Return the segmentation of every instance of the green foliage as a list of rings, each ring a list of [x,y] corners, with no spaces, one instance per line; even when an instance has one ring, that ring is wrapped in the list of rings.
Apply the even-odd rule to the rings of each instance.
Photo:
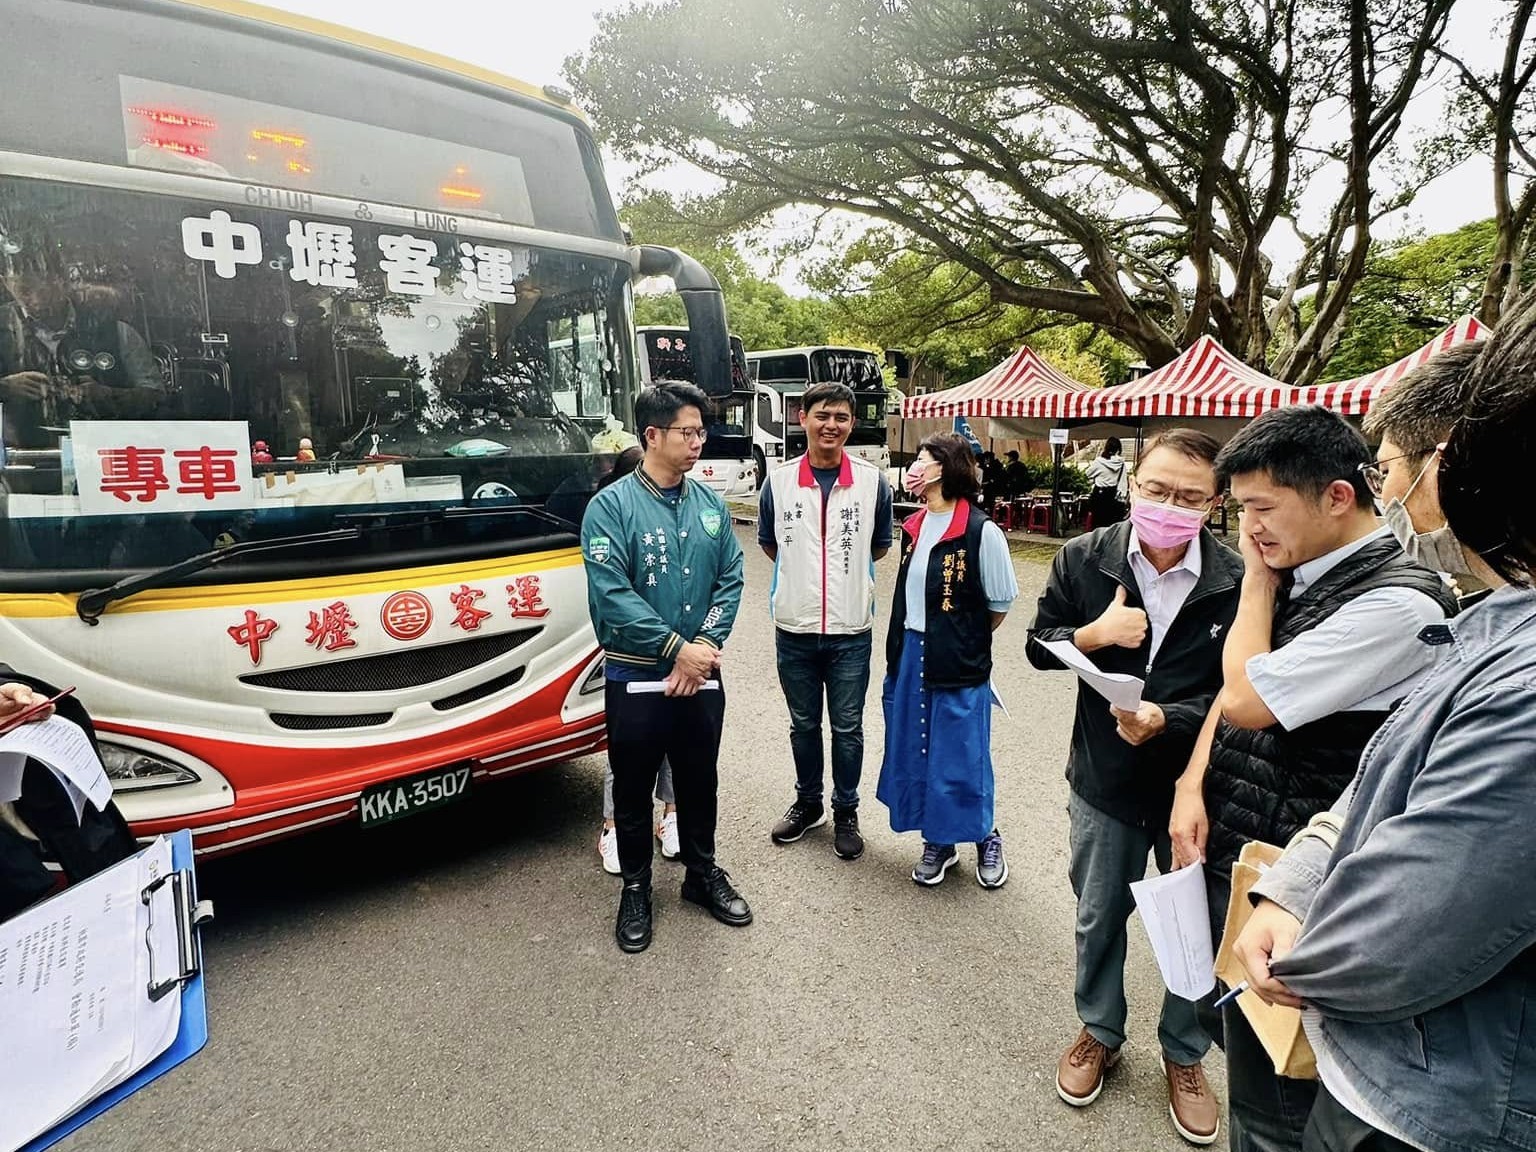
[[[733,239],[703,212],[698,201],[679,201],[663,193],[650,193],[627,202],[620,213],[637,243],[660,244],[679,248],[703,263],[721,283],[731,330],[742,339],[747,350],[752,350],[837,342],[832,338],[836,327],[846,327],[836,308],[821,298],[792,296],[777,284],[757,276]],[[680,298],[673,293],[636,297],[636,323],[686,325],[686,315]]]
[[[1037,328],[1043,314],[1096,326],[1158,366],[1208,332],[1243,359],[1264,365],[1297,383],[1315,379],[1372,242],[1367,223],[1433,175],[1436,164],[1405,166],[1392,151],[1405,108],[1439,65],[1432,55],[1454,0],[1300,0],[1282,5],[1196,0],[638,0],[603,15],[589,53],[568,63],[566,72],[612,148],[645,167],[685,163],[719,179],[721,191],[700,207],[727,232],[759,223],[787,204],[855,213],[881,232],[880,265],[909,252],[928,264],[932,301],[994,353]],[[1274,238],[1300,233],[1305,246],[1298,267],[1275,267]],[[967,348],[948,346],[934,324],[913,333],[958,369]],[[1311,293],[1320,300],[1311,324],[1297,324],[1296,302]],[[1327,203],[1302,203],[1302,190],[1327,194]],[[936,268],[945,263],[964,272],[951,281]]]
[[[1462,316],[1477,310],[1494,246],[1496,227],[1492,219],[1472,223],[1449,233],[1406,239],[1384,246],[1375,253],[1351,297],[1347,324],[1337,350],[1325,369],[1324,380],[1350,379],[1384,366],[1417,349]],[[1536,268],[1527,267],[1524,278],[1529,283],[1536,279]]]

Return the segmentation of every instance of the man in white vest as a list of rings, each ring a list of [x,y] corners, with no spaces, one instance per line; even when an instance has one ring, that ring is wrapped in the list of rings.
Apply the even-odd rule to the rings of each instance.
[[[856,417],[853,390],[841,383],[818,383],[804,392],[800,420],[807,433],[808,452],[772,471],[760,494],[759,544],[776,565],[770,603],[776,628],[777,665],[790,716],[790,742],[796,770],[796,799],[770,833],[774,843],[790,844],[827,820],[822,722],[824,700],[831,728],[832,796],[835,853],[845,860],[856,860],[865,850],[857,819],[858,789],[863,764],[863,712],[870,674],[874,597],[874,565],[891,547],[893,526],[891,486],[876,466],[843,451]]]

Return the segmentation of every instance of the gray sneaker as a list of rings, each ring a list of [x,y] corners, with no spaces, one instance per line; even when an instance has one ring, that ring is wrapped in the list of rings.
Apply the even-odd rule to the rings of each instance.
[[[912,872],[912,878],[916,883],[926,886],[936,886],[942,882],[948,869],[958,862],[958,855],[953,845],[929,843],[925,841],[923,856]]]
[[[1001,835],[995,828],[983,841],[977,844],[978,857],[976,871],[976,877],[979,884],[985,889],[998,889],[1006,883],[1009,873]]]

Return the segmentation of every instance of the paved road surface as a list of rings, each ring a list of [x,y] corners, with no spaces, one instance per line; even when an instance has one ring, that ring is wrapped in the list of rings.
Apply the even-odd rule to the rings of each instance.
[[[1045,567],[1016,556],[1023,598],[998,635],[998,681],[1013,715],[994,724],[999,814],[1013,873],[1005,889],[988,893],[975,884],[973,848],[939,889],[921,890],[909,880],[918,837],[891,834],[873,794],[882,736],[877,676],[866,716],[865,858],[850,864],[833,856],[829,827],[786,849],[771,845],[766,831],[792,797],[786,713],[775,675],[765,599],[770,567],[740,528],[748,554],[747,601],[726,658],[728,703],[718,853],[752,903],[756,924],[732,931],[677,898],[680,869],[658,861],[656,942],[645,955],[624,957],[610,938],[618,885],[595,860],[603,765],[596,757],[482,790],[469,804],[372,832],[330,831],[205,865],[202,884],[219,913],[206,938],[211,1042],[199,1057],[67,1142],[68,1152],[195,1152],[491,1150],[1021,1149],[1170,1150],[1188,1147],[1169,1128],[1155,1033],[1159,983],[1138,925],[1133,926],[1131,1041],[1100,1102],[1084,1112],[1066,1108],[1054,1092],[1054,1061],[1078,1029],[1072,1002],[1072,903],[1066,872],[1066,787],[1061,772],[1073,701],[1069,678],[1030,670],[1021,649]],[[882,563],[882,589],[894,580],[894,559]],[[1209,1069],[1221,1088],[1219,1055]]]

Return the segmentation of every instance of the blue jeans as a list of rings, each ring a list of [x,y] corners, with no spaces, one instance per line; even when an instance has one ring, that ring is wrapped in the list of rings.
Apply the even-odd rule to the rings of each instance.
[[[799,800],[821,803],[824,791],[825,761],[822,736],[822,719],[824,698],[831,728],[833,808],[856,809],[863,762],[863,712],[870,676],[872,630],[854,634],[792,633],[776,629],[777,668],[790,716],[790,739],[797,777],[796,789]]]

